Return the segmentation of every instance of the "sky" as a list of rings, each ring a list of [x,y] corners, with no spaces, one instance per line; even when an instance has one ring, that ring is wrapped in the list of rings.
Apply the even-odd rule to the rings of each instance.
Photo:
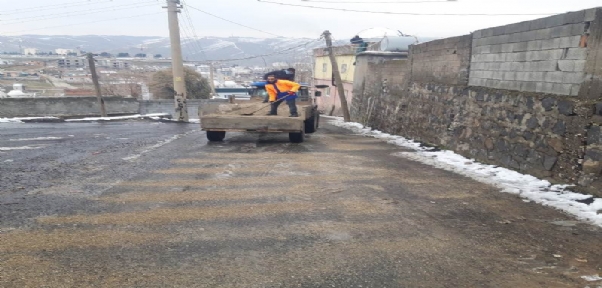
[[[266,38],[280,36],[300,38],[318,38],[324,30],[330,30],[334,38],[345,39],[371,28],[386,28],[421,37],[446,37],[467,34],[476,30],[545,17],[544,15],[482,16],[398,15],[335,11],[273,4],[251,0],[183,0],[187,8],[180,15],[183,37],[201,36],[240,36]],[[144,36],[168,36],[167,17],[164,0],[21,0],[0,0],[0,35],[40,34],[45,35],[121,35]],[[454,1],[414,0],[263,0],[290,4],[367,11],[383,11],[399,13],[499,14],[556,14],[602,6],[602,0],[460,0]],[[200,9],[219,17],[251,27],[257,30],[236,25],[198,11],[193,8]],[[422,3],[398,3],[418,1]]]

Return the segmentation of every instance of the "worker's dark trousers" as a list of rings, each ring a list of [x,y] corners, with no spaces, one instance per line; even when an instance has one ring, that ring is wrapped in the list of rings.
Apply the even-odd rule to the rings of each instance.
[[[291,99],[293,100],[286,100],[287,105],[289,106],[291,116],[292,115],[297,115],[297,108],[295,99]],[[277,101],[271,104],[271,110],[270,114],[275,115],[277,114],[277,112],[279,105],[283,102],[281,101]]]

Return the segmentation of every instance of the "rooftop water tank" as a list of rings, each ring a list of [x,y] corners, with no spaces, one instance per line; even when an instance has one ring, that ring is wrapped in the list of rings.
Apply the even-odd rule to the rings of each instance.
[[[387,36],[383,38],[380,47],[381,51],[392,52],[405,52],[409,51],[409,45],[417,44],[417,40],[413,37],[409,36]]]

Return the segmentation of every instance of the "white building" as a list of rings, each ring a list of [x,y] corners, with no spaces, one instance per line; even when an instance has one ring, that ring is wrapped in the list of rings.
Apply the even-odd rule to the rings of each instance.
[[[59,55],[67,55],[71,53],[73,53],[77,52],[72,49],[66,49],[58,48],[60,49],[55,49],[55,53]]]
[[[38,53],[38,49],[34,48],[24,48],[23,53],[25,55],[36,55]]]
[[[82,58],[67,58],[65,59],[59,59],[58,62],[58,66],[61,68],[81,68],[86,67],[86,59]]]
[[[9,98],[26,98],[35,97],[36,95],[36,93],[27,93],[25,92],[25,88],[23,84],[13,84],[13,90],[12,90],[6,94],[6,97]]]

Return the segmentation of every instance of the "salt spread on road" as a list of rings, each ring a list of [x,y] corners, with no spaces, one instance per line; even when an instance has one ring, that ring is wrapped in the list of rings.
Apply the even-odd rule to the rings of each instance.
[[[523,174],[504,168],[480,163],[462,156],[451,151],[435,151],[429,147],[422,147],[420,143],[398,136],[389,134],[374,130],[359,123],[345,122],[340,118],[330,117],[330,123],[336,126],[348,129],[358,134],[384,140],[391,144],[416,150],[416,152],[399,152],[392,155],[402,157],[466,176],[483,183],[489,184],[501,189],[502,192],[515,194],[543,205],[553,207],[568,213],[580,219],[602,227],[602,214],[597,213],[602,209],[602,198],[596,198],[592,196],[573,192],[568,189],[569,185],[553,185],[548,181],[539,179],[533,176]],[[579,202],[591,198],[592,204],[587,204]]]

